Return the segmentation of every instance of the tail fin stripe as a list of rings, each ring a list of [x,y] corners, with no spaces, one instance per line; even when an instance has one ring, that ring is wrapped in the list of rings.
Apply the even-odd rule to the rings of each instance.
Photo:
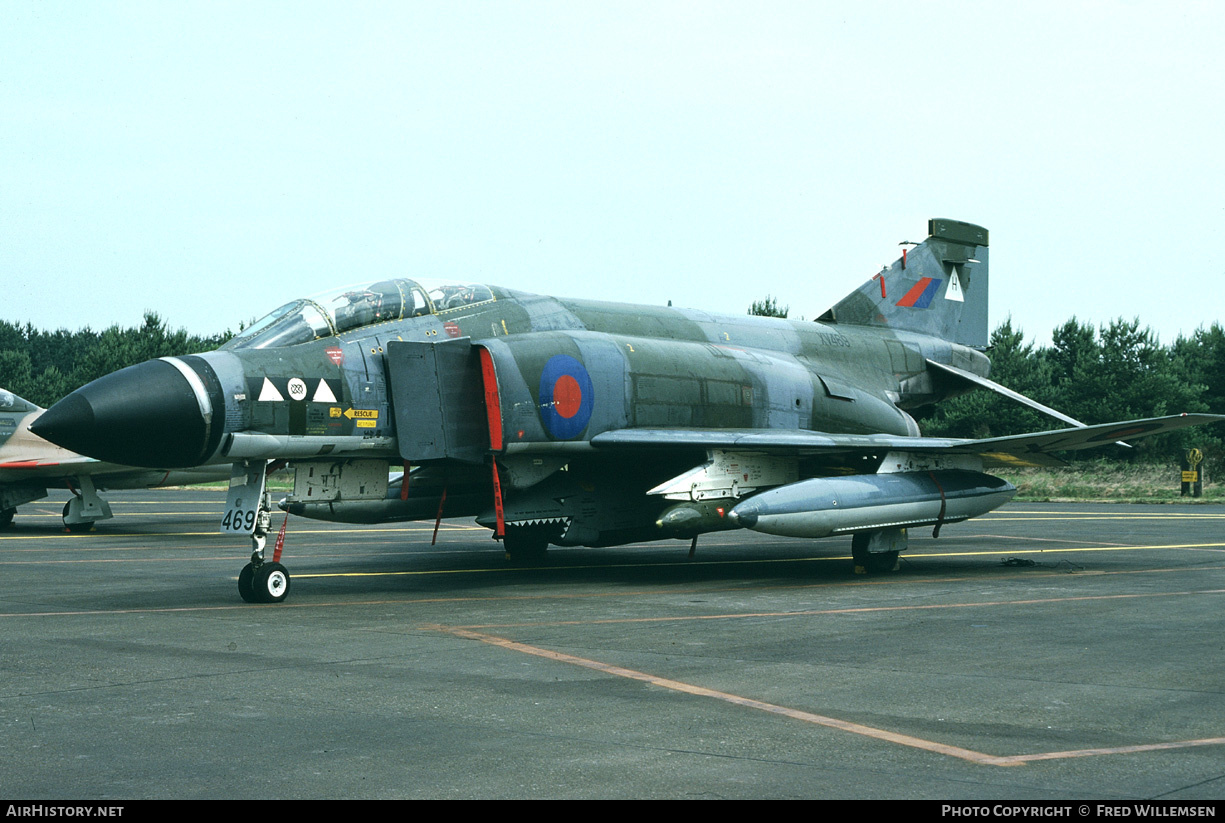
[[[923,277],[896,304],[900,307],[917,308],[928,308],[939,286],[939,281],[929,277]]]
[[[972,224],[944,219],[933,219],[929,224],[929,236],[918,245],[903,243],[903,257],[881,271],[818,318],[820,322],[888,329],[936,337],[959,345],[981,349],[989,344],[988,313],[988,230]]]

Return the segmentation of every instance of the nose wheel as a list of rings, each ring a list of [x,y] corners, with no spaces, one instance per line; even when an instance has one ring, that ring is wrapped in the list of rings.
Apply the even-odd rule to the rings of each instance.
[[[269,562],[258,565],[249,562],[240,572],[238,586],[241,598],[247,603],[281,603],[288,595],[291,583],[290,575],[282,564],[275,562]]]
[[[253,550],[251,560],[240,572],[238,586],[241,598],[247,603],[280,603],[287,597],[291,585],[290,576],[286,568],[278,562],[283,544],[285,528],[284,524],[277,539],[272,562],[264,562],[264,549],[271,522],[269,497],[265,492],[256,515],[252,535]]]

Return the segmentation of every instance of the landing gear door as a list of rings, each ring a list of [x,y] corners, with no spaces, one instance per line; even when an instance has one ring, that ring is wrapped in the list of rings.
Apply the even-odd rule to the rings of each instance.
[[[260,505],[264,495],[266,476],[266,462],[261,460],[233,464],[225,512],[220,529],[221,533],[249,535],[253,533]]]
[[[437,342],[389,341],[386,347],[387,369],[400,454],[403,459],[413,463],[446,458],[474,464],[481,463],[489,445],[481,372],[478,351],[472,347],[468,338]]]

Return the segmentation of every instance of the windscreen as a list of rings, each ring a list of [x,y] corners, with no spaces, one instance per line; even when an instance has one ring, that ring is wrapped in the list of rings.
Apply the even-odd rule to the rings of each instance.
[[[222,348],[229,349],[282,347],[338,335],[357,328],[430,314],[437,314],[495,299],[491,289],[483,284],[397,278],[343,287],[285,304],[242,331]]]

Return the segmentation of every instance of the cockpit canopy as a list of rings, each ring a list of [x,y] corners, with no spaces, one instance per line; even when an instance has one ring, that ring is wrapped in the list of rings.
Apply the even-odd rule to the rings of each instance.
[[[245,329],[222,347],[228,349],[282,347],[333,336],[364,326],[430,314],[437,314],[477,303],[495,300],[495,296],[489,287],[481,284],[421,279],[394,278],[363,285],[347,286],[285,304]]]
[[[0,412],[30,412],[38,410],[38,406],[0,387]]]

